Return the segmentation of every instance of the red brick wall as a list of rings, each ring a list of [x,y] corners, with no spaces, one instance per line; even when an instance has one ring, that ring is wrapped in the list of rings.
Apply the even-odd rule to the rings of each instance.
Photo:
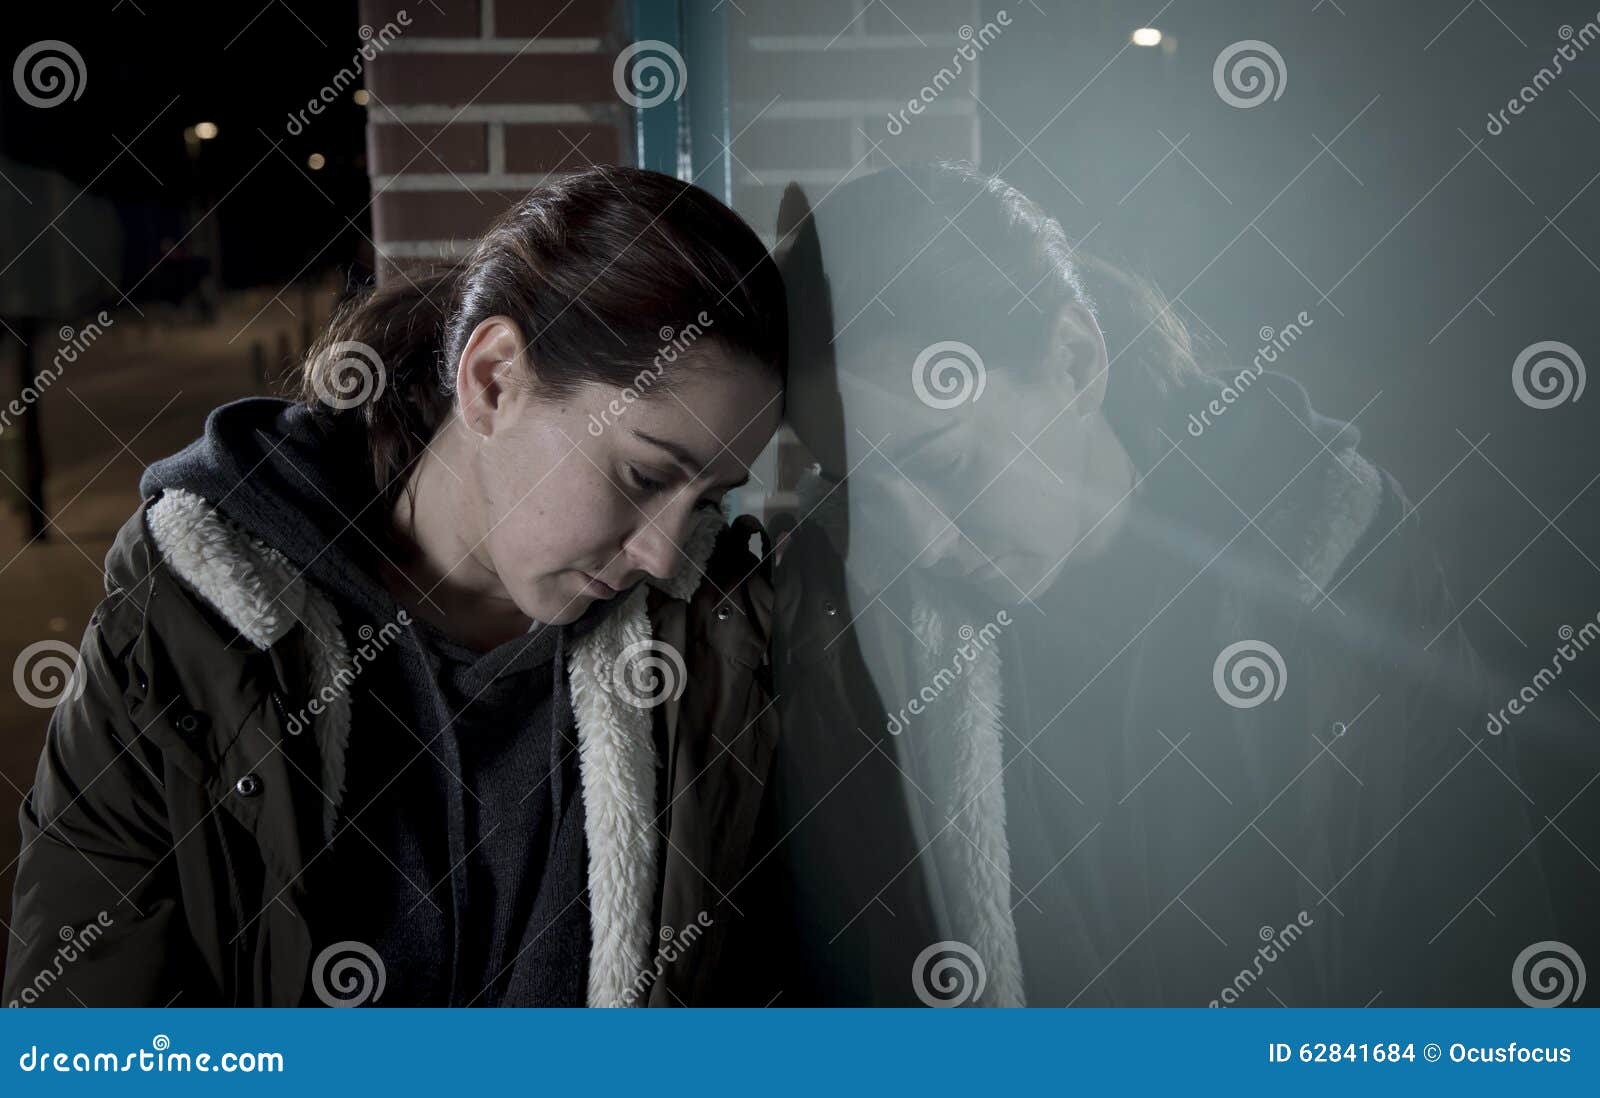
[[[624,41],[621,0],[360,0],[361,23],[377,30],[404,10],[411,23],[367,65],[368,159],[374,199],[371,213],[381,275],[397,262],[460,253],[507,205],[553,173],[597,163],[631,162],[631,113],[617,97],[612,83],[611,66]]]

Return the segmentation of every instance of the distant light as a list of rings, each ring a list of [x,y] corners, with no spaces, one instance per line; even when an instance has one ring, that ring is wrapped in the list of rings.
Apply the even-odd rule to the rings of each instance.
[[[369,94],[365,88],[355,89],[352,95],[353,101],[360,106],[366,106],[369,101]]]
[[[1131,38],[1134,45],[1145,47],[1153,47],[1159,45],[1164,37],[1159,29],[1151,27],[1142,27],[1133,31]]]
[[[312,153],[308,158],[307,163],[309,168],[314,171],[322,169],[326,162],[324,156],[320,153]]]
[[[219,131],[217,125],[208,121],[203,121],[196,124],[194,128],[195,135],[201,140],[211,140],[218,136]]]

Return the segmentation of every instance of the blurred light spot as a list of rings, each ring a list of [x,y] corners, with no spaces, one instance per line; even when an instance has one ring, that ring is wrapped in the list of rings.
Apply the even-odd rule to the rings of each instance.
[[[309,168],[314,171],[322,169],[326,162],[324,156],[320,153],[312,153],[308,158],[307,163]]]
[[[354,90],[352,95],[353,101],[360,106],[366,106],[369,101],[369,94],[365,88]]]
[[[203,121],[196,124],[194,128],[195,135],[202,140],[208,140],[213,139],[218,136],[218,127],[214,123],[207,121]]]
[[[55,632],[62,632],[66,630],[68,623],[66,618],[62,617],[53,617],[49,623],[51,630]]]
[[[1163,36],[1161,30],[1150,27],[1142,27],[1133,31],[1131,38],[1134,45],[1145,47],[1154,47],[1161,43]]]

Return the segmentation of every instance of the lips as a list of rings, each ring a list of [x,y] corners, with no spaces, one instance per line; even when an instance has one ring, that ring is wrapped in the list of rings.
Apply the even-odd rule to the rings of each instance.
[[[616,588],[595,576],[585,571],[580,570],[580,574],[584,575],[591,585],[599,589],[604,596],[609,598],[621,593],[620,589]]]

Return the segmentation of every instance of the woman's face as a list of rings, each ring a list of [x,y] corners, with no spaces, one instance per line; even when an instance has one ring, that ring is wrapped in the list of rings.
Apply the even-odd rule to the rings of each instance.
[[[1096,440],[1103,425],[1094,394],[1080,389],[1064,358],[1049,369],[1022,368],[1021,364],[983,360],[982,352],[964,345],[947,353],[941,378],[939,356],[921,356],[919,346],[896,340],[838,352],[837,369],[820,374],[796,371],[789,398],[791,422],[831,475],[848,472],[852,550],[885,555],[894,571],[908,564],[953,581],[970,584],[995,601],[1013,604],[1042,595],[1106,507],[1106,470],[1097,467]],[[1078,352],[1087,359],[1077,375],[1091,377],[1104,360],[1097,329]],[[836,396],[803,392],[808,384],[835,387]]]
[[[728,490],[745,482],[748,469],[776,431],[781,417],[781,388],[773,370],[749,363],[733,364],[720,350],[707,346],[679,361],[662,383],[635,393],[591,382],[563,401],[506,387],[487,417],[493,426],[469,454],[480,499],[474,525],[481,527],[481,544],[473,553],[525,616],[553,625],[574,621],[597,599],[612,598],[648,576],[666,580],[690,564],[683,548],[698,508],[714,506]]]

